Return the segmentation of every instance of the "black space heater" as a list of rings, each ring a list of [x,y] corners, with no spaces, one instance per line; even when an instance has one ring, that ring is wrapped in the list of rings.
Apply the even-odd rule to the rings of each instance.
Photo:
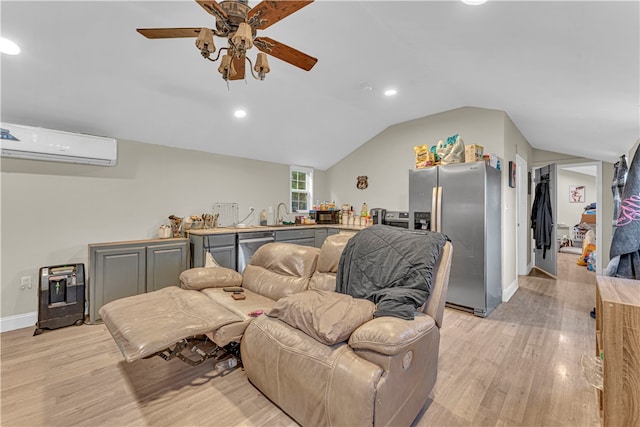
[[[38,290],[39,302],[38,319],[34,336],[42,333],[44,329],[55,329],[72,325],[80,325],[84,323],[85,301],[85,283],[84,264],[69,264],[56,266],[42,267],[39,271],[39,286]]]

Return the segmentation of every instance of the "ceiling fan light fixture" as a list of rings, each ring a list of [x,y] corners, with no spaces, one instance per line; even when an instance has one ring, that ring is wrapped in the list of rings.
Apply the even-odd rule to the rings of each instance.
[[[235,33],[232,37],[232,43],[237,47],[239,47],[243,51],[250,50],[253,46],[252,30],[250,25],[245,22],[241,22],[238,27],[237,31]]]
[[[395,96],[397,94],[397,90],[392,88],[390,89],[385,90],[384,95],[388,97]]]
[[[195,43],[196,47],[200,50],[204,57],[208,57],[210,53],[214,53],[216,49],[214,43],[212,30],[207,28],[202,28],[199,33]]]
[[[137,32],[149,39],[196,38],[195,44],[204,59],[213,62],[218,62],[218,70],[229,88],[229,81],[246,80],[246,70],[257,80],[264,80],[270,69],[266,54],[306,71],[310,71],[318,60],[313,57],[268,37],[257,36],[257,32],[263,30],[313,2],[313,0],[291,1],[280,1],[262,0],[254,7],[250,7],[247,0],[196,0],[197,4],[215,18],[215,25],[211,27],[167,28],[138,28]],[[247,52],[255,46],[259,52],[255,68]],[[226,45],[216,48],[213,37],[219,37],[224,40]]]
[[[227,54],[222,57],[218,70],[221,74],[224,80],[228,80],[231,77],[236,75],[236,71],[231,56]]]
[[[270,72],[270,68],[268,63],[268,59],[266,54],[260,51],[257,55],[256,64],[253,69],[258,73],[259,80],[265,80],[266,74]]]

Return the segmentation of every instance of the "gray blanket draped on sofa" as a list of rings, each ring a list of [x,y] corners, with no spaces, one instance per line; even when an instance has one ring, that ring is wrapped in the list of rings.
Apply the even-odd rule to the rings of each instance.
[[[383,225],[376,225],[360,232],[347,243],[341,257],[336,278],[336,291],[358,298],[365,298],[378,305],[374,317],[391,316],[410,320],[414,318],[414,311],[423,305],[430,295],[432,272],[445,242],[448,238],[444,235],[436,232],[407,230]]]

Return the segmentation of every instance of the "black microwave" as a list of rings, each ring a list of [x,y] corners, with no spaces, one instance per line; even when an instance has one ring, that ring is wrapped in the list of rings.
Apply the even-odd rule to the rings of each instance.
[[[311,218],[316,220],[316,224],[340,224],[339,212],[341,211],[335,210],[319,210],[317,211],[311,211],[310,214]]]

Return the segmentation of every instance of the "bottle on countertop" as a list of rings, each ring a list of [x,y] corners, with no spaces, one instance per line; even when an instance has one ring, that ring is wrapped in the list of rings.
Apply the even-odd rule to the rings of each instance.
[[[267,214],[266,210],[263,209],[260,214],[260,225],[262,226],[266,226],[267,224]]]
[[[368,206],[366,202],[362,204],[361,213],[361,217],[367,217],[369,213],[368,208]]]

